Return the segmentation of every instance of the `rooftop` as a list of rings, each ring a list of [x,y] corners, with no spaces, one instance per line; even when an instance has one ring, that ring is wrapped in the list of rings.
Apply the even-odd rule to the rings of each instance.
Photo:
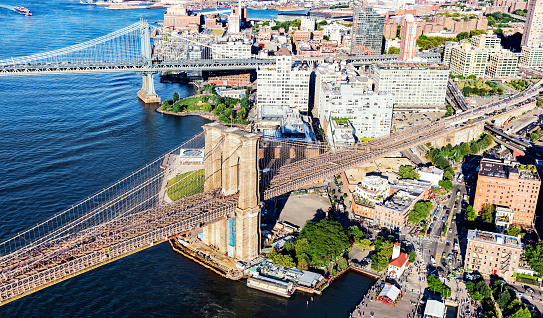
[[[444,64],[435,64],[423,63],[403,62],[396,62],[392,63],[377,63],[376,67],[377,69],[396,70],[430,70],[428,69],[435,70],[448,70],[448,67]]]
[[[484,231],[474,230],[469,230],[467,236],[468,240],[480,241],[481,242],[489,243],[521,249],[523,248],[520,238],[503,234]]]
[[[518,169],[511,167],[503,162],[499,160],[487,159],[482,159],[480,163],[479,175],[484,176],[496,177],[503,178],[507,179],[509,172],[518,173]]]

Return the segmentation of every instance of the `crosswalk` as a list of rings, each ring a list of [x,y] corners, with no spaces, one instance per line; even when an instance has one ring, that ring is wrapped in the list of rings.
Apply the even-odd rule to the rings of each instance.
[[[435,243],[437,242],[441,242],[441,238],[437,237],[429,236],[413,236],[409,235],[410,241],[416,241],[420,240],[423,242],[431,242]]]

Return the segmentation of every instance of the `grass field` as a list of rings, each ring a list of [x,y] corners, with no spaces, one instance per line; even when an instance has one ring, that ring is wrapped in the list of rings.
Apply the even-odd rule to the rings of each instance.
[[[167,193],[169,198],[174,201],[178,200],[182,198],[190,196],[204,191],[204,186],[205,170],[203,169],[194,171],[186,172],[179,175],[170,180],[167,185],[168,188]]]

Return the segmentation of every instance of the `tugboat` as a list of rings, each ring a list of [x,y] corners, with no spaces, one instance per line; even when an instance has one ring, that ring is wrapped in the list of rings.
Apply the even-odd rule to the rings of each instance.
[[[31,16],[33,14],[29,11],[30,10],[24,7],[15,7],[15,11],[19,13],[27,16]]]

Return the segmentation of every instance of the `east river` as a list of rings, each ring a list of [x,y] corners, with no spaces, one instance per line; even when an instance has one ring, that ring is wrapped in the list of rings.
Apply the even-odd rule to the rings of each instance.
[[[138,101],[136,95],[141,86],[141,78],[135,74],[111,74],[0,77],[0,242],[99,191],[158,157],[201,131],[201,126],[209,121],[198,117],[170,117],[161,115]],[[346,317],[370,287],[371,279],[350,272],[337,280],[320,296],[311,301],[309,296],[298,294],[286,299],[247,288],[244,282],[229,281],[173,252],[168,244],[164,243],[83,274],[0,307],[0,317],[287,317]],[[28,7],[35,14],[29,18],[0,7],[0,59],[45,52],[92,39],[129,25],[143,18],[152,23],[163,19],[163,10],[107,10],[100,6],[78,4],[79,0],[6,0],[4,4]],[[162,84],[155,78],[156,91],[164,100],[177,91],[183,97],[194,94],[192,87],[175,84]],[[261,17],[277,12],[270,10],[257,12],[249,10],[249,16]]]

